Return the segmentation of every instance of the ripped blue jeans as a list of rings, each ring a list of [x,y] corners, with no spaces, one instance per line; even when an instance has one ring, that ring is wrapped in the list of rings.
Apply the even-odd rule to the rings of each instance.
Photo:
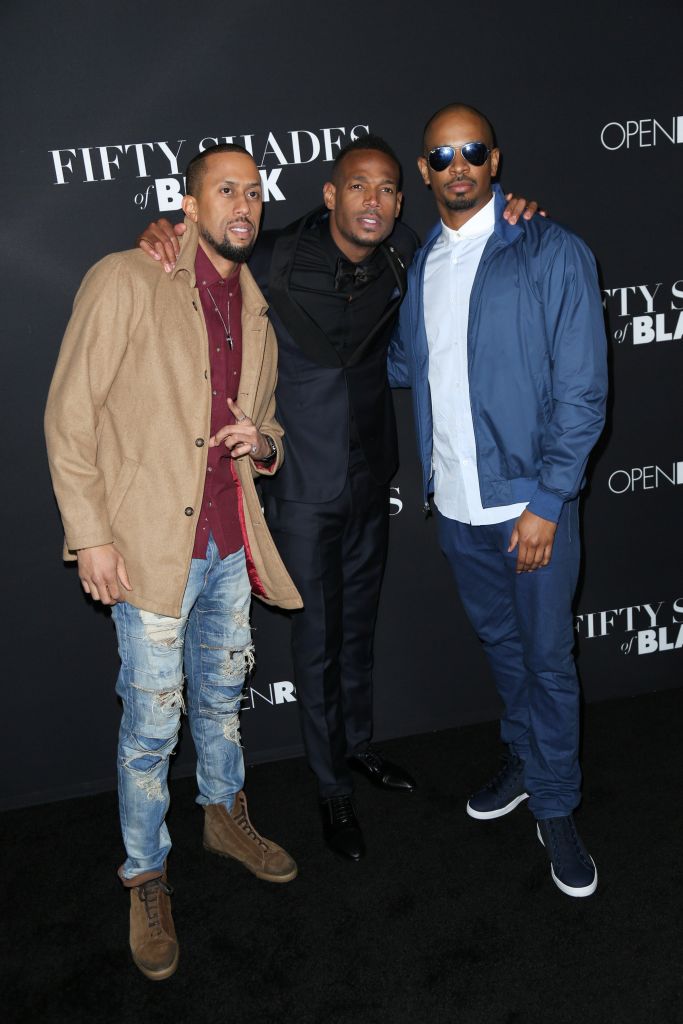
[[[165,821],[169,803],[167,780],[169,760],[177,741],[181,712],[186,708],[183,696],[183,663],[187,682],[187,711],[197,755],[198,804],[223,803],[231,810],[236,793],[243,787],[244,769],[238,714],[245,677],[254,662],[249,619],[251,593],[243,548],[221,560],[212,536],[204,559],[192,559],[179,619],[142,610],[124,602],[114,606],[111,613],[116,627],[121,667],[115,691],[124,703],[118,746],[118,786],[121,827],[127,856],[120,873],[126,879],[162,868],[172,845]]]

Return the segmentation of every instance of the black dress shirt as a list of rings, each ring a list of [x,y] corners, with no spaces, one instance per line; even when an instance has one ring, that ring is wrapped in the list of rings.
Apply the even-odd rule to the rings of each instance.
[[[290,280],[290,288],[293,298],[327,337],[344,364],[382,317],[396,288],[396,279],[383,252],[377,249],[365,260],[358,264],[350,262],[334,243],[330,233],[328,219],[314,223],[303,232],[298,244]]]

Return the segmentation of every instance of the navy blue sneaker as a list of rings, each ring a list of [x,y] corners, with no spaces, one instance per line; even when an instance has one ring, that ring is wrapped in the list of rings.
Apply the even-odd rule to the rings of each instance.
[[[537,834],[551,861],[551,874],[554,882],[563,893],[576,897],[585,897],[594,893],[597,887],[597,870],[593,860],[588,853],[577,831],[573,815],[564,816],[537,821]]]
[[[494,819],[506,815],[516,808],[520,803],[528,798],[524,783],[524,762],[511,750],[503,756],[501,768],[491,781],[469,798],[466,810],[471,817],[482,820]]]

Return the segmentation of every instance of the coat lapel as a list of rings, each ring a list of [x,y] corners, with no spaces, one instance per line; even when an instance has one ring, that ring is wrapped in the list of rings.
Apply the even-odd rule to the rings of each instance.
[[[388,262],[396,282],[394,292],[382,316],[370,332],[353,353],[348,361],[348,365],[353,365],[361,361],[372,345],[375,339],[398,309],[405,293],[406,287],[407,272],[404,260],[392,244],[386,242],[381,245],[381,250]]]

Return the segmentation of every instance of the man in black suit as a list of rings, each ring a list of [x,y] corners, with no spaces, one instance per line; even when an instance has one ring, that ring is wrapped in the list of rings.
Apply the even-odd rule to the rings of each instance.
[[[372,671],[374,628],[388,541],[389,484],[398,464],[396,429],[386,366],[387,349],[405,287],[407,267],[419,242],[413,231],[395,220],[401,208],[400,163],[386,141],[368,134],[347,145],[335,159],[330,180],[323,187],[324,205],[281,231],[263,232],[249,265],[266,298],[279,343],[279,378],[276,393],[277,413],[285,431],[286,457],[282,468],[264,490],[267,522],[285,563],[303,599],[305,608],[292,616],[292,652],[303,736],[309,764],[317,777],[325,840],[335,852],[357,862],[366,852],[352,802],[352,771],[360,772],[381,788],[409,792],[416,786],[409,774],[372,749]],[[161,220],[147,227],[140,246],[171,269],[181,229]],[[525,203],[516,199],[509,213],[516,219]]]
[[[359,771],[384,788],[406,791],[414,789],[412,777],[370,747],[372,728],[372,674],[374,630],[388,539],[389,483],[398,465],[396,427],[386,369],[387,348],[406,283],[406,269],[419,242],[413,232],[395,221],[401,206],[399,162],[388,145],[379,138],[365,136],[340,151],[323,191],[324,205],[281,232],[269,232],[261,242],[252,270],[265,291],[279,343],[279,376],[276,401],[287,439],[285,466],[264,491],[267,520],[279,550],[302,595],[305,609],[292,617],[292,648],[303,735],[309,762],[317,777],[326,839],[335,850],[357,861],[364,852],[362,835],[353,811],[351,770]]]

